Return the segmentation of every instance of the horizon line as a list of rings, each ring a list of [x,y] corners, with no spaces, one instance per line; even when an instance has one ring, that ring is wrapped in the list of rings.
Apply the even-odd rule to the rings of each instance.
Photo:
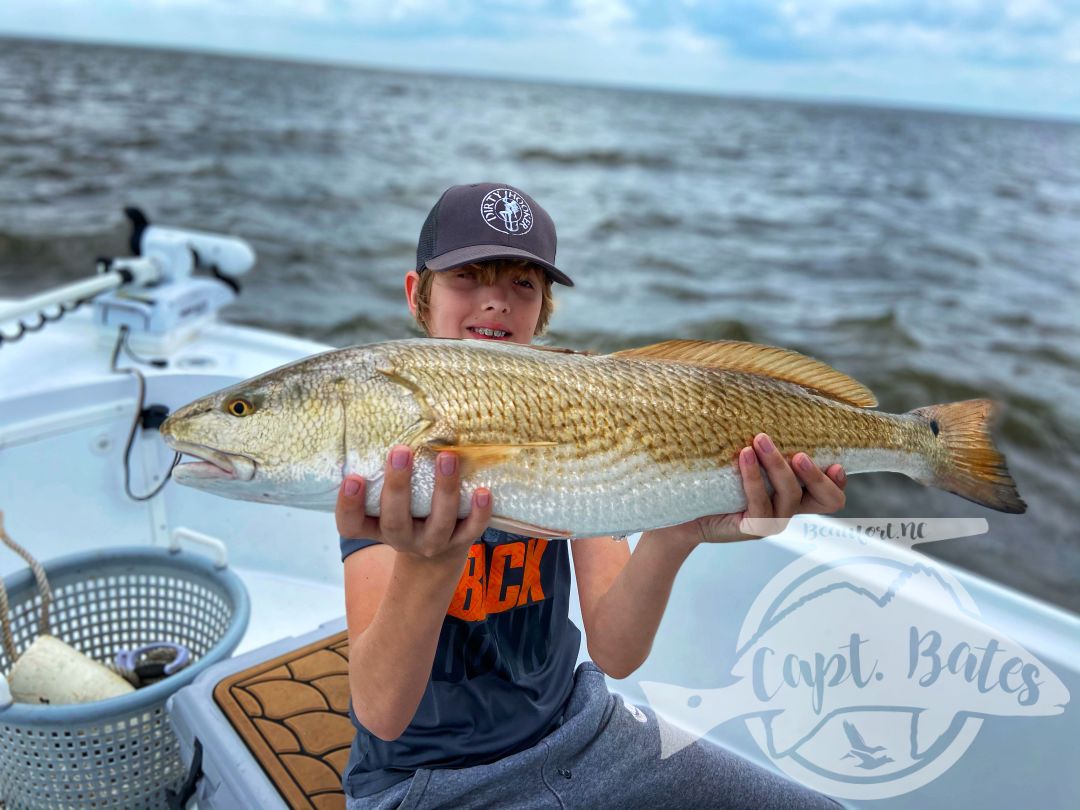
[[[99,38],[87,38],[53,35],[11,33],[0,30],[0,38],[33,42],[83,45],[93,47],[116,47],[130,50],[161,51],[211,56],[215,58],[242,59],[307,66],[335,67],[370,72],[440,78],[450,78],[532,85],[664,94],[742,102],[747,101],[800,105],[824,106],[923,113],[935,115],[980,117],[1000,120],[1071,125],[1080,125],[1080,112],[1073,118],[1067,114],[1012,110],[994,110],[976,107],[952,106],[905,100],[871,99],[859,96],[767,95],[732,92],[711,92],[702,89],[669,85],[631,84],[615,82],[569,80],[549,77],[493,75],[480,72],[453,70],[433,71],[344,59],[323,58],[245,50],[228,50],[220,48],[152,42],[132,42]]]

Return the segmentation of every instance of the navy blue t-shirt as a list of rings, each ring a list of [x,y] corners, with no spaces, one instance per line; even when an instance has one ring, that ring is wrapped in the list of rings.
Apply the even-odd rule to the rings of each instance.
[[[580,631],[568,617],[570,589],[570,551],[568,541],[535,539],[490,529],[472,546],[443,623],[428,684],[412,722],[400,737],[390,742],[379,739],[360,724],[350,704],[350,716],[357,731],[343,779],[344,790],[350,797],[369,796],[409,777],[417,768],[464,767],[487,763],[531,747],[557,726],[573,685],[573,676],[580,644]],[[342,559],[378,541],[341,538]]]

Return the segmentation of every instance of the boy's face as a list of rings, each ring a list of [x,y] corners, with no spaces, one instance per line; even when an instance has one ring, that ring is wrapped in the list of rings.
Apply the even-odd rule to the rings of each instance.
[[[490,285],[483,284],[469,267],[462,267],[433,273],[426,324],[431,337],[494,340],[527,344],[533,340],[543,301],[541,271],[531,268],[523,272],[502,271]],[[416,313],[416,295],[420,278],[416,271],[410,271],[405,279],[410,308]]]

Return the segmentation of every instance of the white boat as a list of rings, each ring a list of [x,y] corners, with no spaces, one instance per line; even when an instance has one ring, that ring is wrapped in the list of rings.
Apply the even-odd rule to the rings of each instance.
[[[648,701],[694,735],[705,735],[765,767],[783,772],[854,807],[1075,808],[1080,805],[1080,772],[1070,761],[1080,733],[1080,709],[1070,697],[1080,693],[1080,618],[909,549],[894,535],[937,531],[892,521],[893,538],[872,538],[837,520],[817,518],[795,523],[777,539],[699,548],[680,574],[650,659],[637,674],[609,685],[634,702]],[[171,410],[214,390],[330,347],[305,340],[219,321],[216,310],[233,297],[224,281],[193,275],[188,267],[155,286],[99,293],[96,300],[13,341],[19,322],[36,322],[16,301],[0,299],[0,501],[7,531],[43,561],[81,551],[123,546],[165,546],[178,528],[221,540],[251,599],[251,620],[236,655],[312,630],[344,614],[341,566],[333,515],[227,500],[170,483],[148,501],[133,500],[125,491],[125,443],[139,410],[136,379],[110,367],[124,322],[133,357],[121,352],[119,366],[138,368],[146,382],[144,409],[157,404]],[[165,478],[174,456],[152,429],[137,431],[130,457],[130,490],[148,494]],[[156,277],[191,246],[179,232],[159,231],[160,245],[124,266]],[[0,574],[7,576],[25,564],[0,550]],[[571,618],[582,628],[576,597],[571,598]],[[669,740],[671,756],[685,741]]]

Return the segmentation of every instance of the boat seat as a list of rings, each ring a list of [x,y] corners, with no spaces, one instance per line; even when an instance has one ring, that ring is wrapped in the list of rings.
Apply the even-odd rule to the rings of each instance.
[[[343,810],[346,801],[340,784],[355,732],[349,716],[348,653],[347,632],[342,631],[225,677],[213,689],[214,700],[237,735],[274,784],[286,805],[294,810]]]

